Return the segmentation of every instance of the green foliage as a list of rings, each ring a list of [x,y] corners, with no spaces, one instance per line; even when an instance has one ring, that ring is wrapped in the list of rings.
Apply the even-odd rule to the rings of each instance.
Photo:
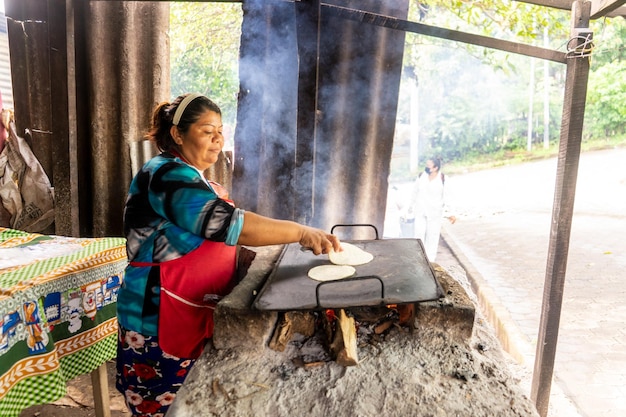
[[[626,19],[612,19],[599,21],[594,27],[594,41],[595,47],[592,54],[590,75],[587,93],[585,120],[586,137],[597,137],[612,136],[626,133],[626,48],[623,43],[626,38]]]
[[[590,26],[594,33],[593,37],[595,46],[592,56],[591,64],[593,69],[597,69],[606,64],[616,61],[626,62],[626,46],[624,42],[626,38],[626,19],[620,18],[614,19],[603,19],[599,21],[594,21]]]
[[[221,107],[225,123],[234,124],[237,105],[237,93],[239,88],[238,69],[239,47],[242,17],[241,4],[237,3],[207,2],[171,2],[170,9],[171,82],[171,94],[175,97],[186,92],[195,91],[205,94]]]
[[[611,63],[607,63],[591,73],[589,81],[586,107],[585,122],[588,127],[587,133],[593,136],[608,136],[626,133],[626,61],[616,61]]]
[[[460,159],[449,162],[445,166],[445,173],[452,174],[465,173],[478,170],[514,164],[541,159],[558,157],[558,143],[553,143],[548,149],[540,148],[534,149],[531,153],[520,148],[513,150],[500,150],[489,154],[477,152],[466,154]],[[622,134],[605,138],[590,138],[582,142],[581,147],[581,152],[585,152],[594,150],[620,148],[626,147],[626,134]],[[407,179],[400,175],[399,180]]]
[[[569,12],[525,3],[517,1],[473,0],[459,0],[455,1],[435,0],[426,0],[418,3],[411,1],[410,18],[415,18],[420,10],[428,10],[428,16],[420,19],[426,23],[433,25],[491,37],[530,44],[534,44],[536,39],[541,40],[543,35],[543,28],[547,28],[549,38],[557,39],[569,30]]]
[[[405,54],[406,73],[419,80],[419,151],[422,159],[435,153],[449,162],[482,154],[500,156],[504,153],[526,151],[530,117],[532,149],[543,149],[544,108],[547,104],[549,117],[548,136],[552,145],[557,143],[560,133],[565,76],[565,65],[549,62],[547,68],[541,60],[465,44],[408,33]],[[409,19],[431,25],[502,39],[565,51],[569,35],[570,12],[532,5],[514,1],[468,0],[445,1],[429,0],[420,3],[411,2]],[[596,47],[593,53],[585,123],[586,141],[599,136],[618,135],[624,132],[626,112],[625,50],[626,24],[624,19],[607,19],[591,23]],[[408,122],[407,98],[403,98],[398,106],[403,122]]]

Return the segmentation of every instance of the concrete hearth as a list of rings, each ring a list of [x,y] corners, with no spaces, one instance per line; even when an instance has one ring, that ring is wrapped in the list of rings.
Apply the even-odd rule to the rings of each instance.
[[[497,341],[476,317],[475,306],[462,285],[436,264],[432,266],[444,292],[442,299],[417,304],[413,325],[391,327],[377,338],[375,343],[358,343],[358,365],[343,367],[328,357],[325,346],[314,338],[295,334],[282,353],[268,347],[281,313],[256,311],[250,306],[279,256],[282,245],[263,248],[242,249],[239,265],[249,265],[242,280],[232,293],[220,302],[215,312],[215,336],[192,370],[171,409],[168,416],[311,416],[462,416],[537,416],[533,405],[523,394],[516,381],[511,376]]]
[[[254,299],[277,260],[283,247],[279,245],[251,250],[244,248],[240,254],[240,263],[246,273],[242,280],[232,292],[220,302],[215,311],[215,329],[213,343],[216,349],[241,348],[253,349],[264,348],[273,332],[278,315],[276,312],[262,312],[251,308]],[[415,325],[416,330],[431,328],[438,328],[447,333],[447,337],[460,343],[467,342],[471,337],[475,314],[475,308],[464,289],[441,268],[435,265],[434,268],[436,277],[444,291],[444,297],[437,301],[426,302],[418,304]]]

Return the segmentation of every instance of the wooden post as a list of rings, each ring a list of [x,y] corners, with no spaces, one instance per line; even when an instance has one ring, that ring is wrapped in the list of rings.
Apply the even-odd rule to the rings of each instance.
[[[30,140],[33,151],[46,172],[54,188],[55,198],[55,228],[43,232],[79,237],[79,226],[76,160],[70,135],[75,135],[69,120],[74,116],[69,109],[71,97],[67,94],[75,87],[68,81],[68,72],[73,72],[73,57],[74,45],[72,16],[67,7],[74,3],[63,0],[51,0],[44,2],[37,0],[6,1],[6,11],[11,59],[11,74],[14,97],[15,119],[18,135]]]
[[[565,92],[559,150],[554,201],[542,307],[531,391],[531,396],[539,413],[543,417],[547,415],[557,342],[569,245],[582,133],[589,68],[589,59],[590,51],[585,51],[582,39],[576,39],[580,29],[588,29],[591,6],[591,2],[575,1],[572,5],[572,40],[567,46],[572,49],[567,60]]]
[[[109,398],[106,362],[90,373],[92,384],[96,417],[111,417]]]

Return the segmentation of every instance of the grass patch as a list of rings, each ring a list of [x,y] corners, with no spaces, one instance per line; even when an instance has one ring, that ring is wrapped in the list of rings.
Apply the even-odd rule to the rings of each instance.
[[[488,154],[480,154],[468,155],[459,160],[451,161],[445,164],[443,171],[448,174],[461,174],[486,169],[510,165],[537,160],[558,157],[558,144],[551,144],[548,148],[538,147],[529,152],[524,149],[512,150],[502,150]],[[586,139],[581,142],[581,152],[626,147],[626,135],[621,135],[602,139]]]

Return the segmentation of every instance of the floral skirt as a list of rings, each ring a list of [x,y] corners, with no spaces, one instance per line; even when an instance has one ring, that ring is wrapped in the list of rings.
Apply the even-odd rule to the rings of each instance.
[[[185,378],[195,361],[194,359],[178,358],[163,352],[159,345],[157,336],[146,336],[119,326],[118,333],[116,388],[124,395],[126,403],[133,416],[142,416],[163,417],[172,403]]]

